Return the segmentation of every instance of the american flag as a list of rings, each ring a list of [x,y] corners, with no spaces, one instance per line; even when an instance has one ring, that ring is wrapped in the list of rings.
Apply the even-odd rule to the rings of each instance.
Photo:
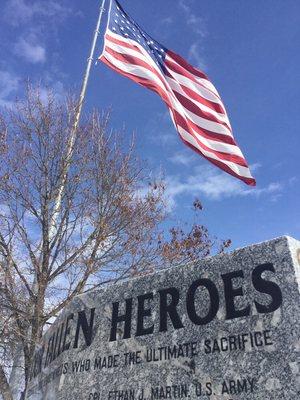
[[[169,50],[151,37],[128,15],[116,0],[111,0],[103,52],[99,58],[103,62],[116,71],[143,86],[154,91],[163,99],[170,111],[171,117],[180,137],[185,144],[223,170],[250,185],[254,186],[255,182],[244,157],[233,136],[231,126],[223,103],[216,89],[203,72],[191,65],[180,56]]]

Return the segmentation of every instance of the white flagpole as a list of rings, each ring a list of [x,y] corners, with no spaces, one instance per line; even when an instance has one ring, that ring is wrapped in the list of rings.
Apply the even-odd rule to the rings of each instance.
[[[49,236],[50,241],[54,234],[56,229],[56,225],[61,205],[64,190],[67,178],[68,171],[73,153],[76,136],[78,127],[80,120],[83,105],[85,97],[90,74],[90,72],[93,60],[101,22],[104,11],[105,0],[102,0],[98,18],[96,28],[93,39],[89,57],[87,61],[87,65],[85,73],[83,80],[81,91],[78,103],[76,109],[73,126],[68,140],[67,147],[66,157],[64,163],[63,170],[61,178],[61,184],[58,191],[55,203],[52,217],[50,225]]]

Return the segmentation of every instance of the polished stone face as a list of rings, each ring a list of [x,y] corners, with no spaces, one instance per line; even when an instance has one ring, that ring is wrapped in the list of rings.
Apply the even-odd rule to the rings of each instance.
[[[300,302],[299,298],[300,276],[300,242],[290,238],[284,237],[235,251],[231,254],[212,257],[193,265],[188,265],[120,283],[77,297],[64,311],[44,337],[43,345],[37,350],[27,400],[73,399],[116,400],[204,399],[241,400],[293,400],[300,399],[300,373],[299,369],[300,337]]]

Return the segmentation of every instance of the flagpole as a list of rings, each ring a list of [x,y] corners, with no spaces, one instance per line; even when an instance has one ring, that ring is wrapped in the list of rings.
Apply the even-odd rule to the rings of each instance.
[[[91,48],[89,57],[87,60],[87,65],[85,73],[83,80],[80,94],[78,103],[76,107],[73,126],[72,127],[69,139],[67,144],[66,155],[64,162],[61,180],[61,184],[58,190],[50,226],[49,233],[49,239],[51,240],[55,232],[55,227],[61,206],[62,199],[67,177],[68,172],[72,157],[76,138],[77,131],[80,120],[83,105],[85,98],[88,83],[92,64],[94,57],[95,50],[98,37],[103,14],[105,10],[104,7],[106,0],[102,0],[96,27],[94,34]]]
[[[74,124],[73,129],[73,136],[76,136],[76,130],[78,126],[80,119],[83,104],[85,96],[91,68],[94,57],[94,54],[99,32],[101,22],[104,11],[104,5],[106,0],[102,0],[102,2],[96,27],[94,34],[92,45],[89,58],[88,59],[87,67],[83,81],[82,87],[79,100],[79,103],[77,107],[77,112],[75,116]]]

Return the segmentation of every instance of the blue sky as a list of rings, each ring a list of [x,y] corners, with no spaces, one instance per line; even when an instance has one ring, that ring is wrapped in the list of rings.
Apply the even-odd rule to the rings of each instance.
[[[178,53],[206,72],[219,91],[227,108],[235,136],[257,179],[257,187],[253,189],[220,171],[185,147],[179,139],[164,105],[158,96],[110,70],[102,64],[93,67],[85,107],[85,111],[94,107],[105,109],[113,107],[112,124],[116,129],[125,127],[128,137],[135,130],[138,153],[155,175],[164,170],[173,221],[191,219],[191,204],[195,196],[205,205],[201,221],[209,227],[211,233],[221,238],[232,238],[234,248],[287,234],[300,239],[300,67],[300,2],[296,0],[152,0],[120,0],[123,7],[151,35],[168,48]],[[69,89],[79,90],[97,17],[100,1],[58,0],[1,0],[0,31],[0,106],[9,105],[14,97],[21,94],[22,84],[28,77],[51,87],[60,95]],[[101,53],[103,32],[105,18],[97,48],[97,54]]]

